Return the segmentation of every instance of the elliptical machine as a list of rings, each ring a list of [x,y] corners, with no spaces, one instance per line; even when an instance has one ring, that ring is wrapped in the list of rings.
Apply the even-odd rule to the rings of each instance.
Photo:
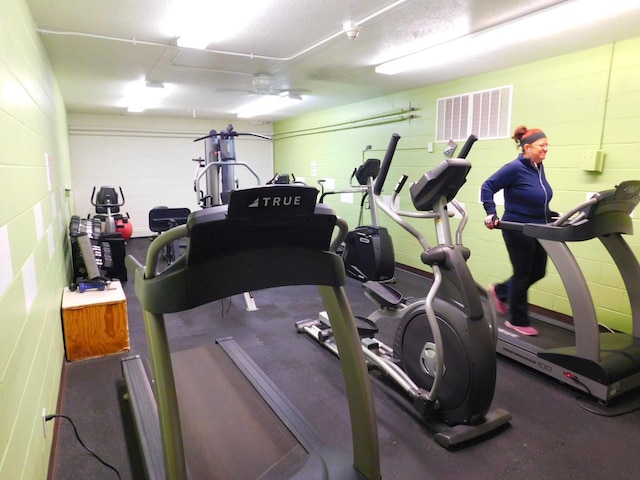
[[[322,203],[327,195],[332,195],[348,193],[361,193],[358,227],[348,232],[343,244],[341,253],[345,266],[345,271],[351,277],[363,282],[370,281],[377,281],[394,282],[395,260],[392,240],[386,228],[379,225],[377,204],[373,200],[373,183],[380,172],[380,159],[369,158],[352,172],[350,179],[350,188],[343,190],[324,190],[325,179],[317,181],[321,188],[321,195],[318,202]],[[363,225],[364,209],[368,200],[371,214],[371,225]]]
[[[434,439],[445,448],[484,435],[508,423],[511,418],[510,413],[502,409],[490,410],[495,388],[496,374],[496,314],[490,301],[482,302],[481,296],[487,297],[487,292],[475,282],[466,263],[471,251],[462,245],[462,232],[467,220],[466,212],[455,196],[464,183],[471,166],[466,157],[477,137],[470,136],[457,159],[447,159],[410,186],[410,195],[417,212],[402,211],[384,203],[380,196],[400,135],[393,134],[373,190],[376,205],[419,241],[423,249],[421,261],[432,268],[433,281],[424,300],[409,303],[393,286],[377,282],[365,282],[365,292],[380,308],[360,322],[361,343],[369,365],[391,379],[404,390],[415,408],[436,431]],[[307,333],[337,355],[330,323],[322,312],[318,319],[297,321],[297,331]],[[438,244],[432,247],[420,232],[402,217],[434,219]],[[376,338],[377,322],[383,319],[399,320],[392,349]],[[448,206],[449,202],[462,216],[454,242],[451,233]],[[391,205],[395,205],[395,200],[408,178],[404,174],[394,189]]]

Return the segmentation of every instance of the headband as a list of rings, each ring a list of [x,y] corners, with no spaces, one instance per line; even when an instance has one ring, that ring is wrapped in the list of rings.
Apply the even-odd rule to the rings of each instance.
[[[543,138],[547,138],[544,132],[540,130],[526,137],[521,138],[520,143],[521,146],[532,143],[538,140]]]

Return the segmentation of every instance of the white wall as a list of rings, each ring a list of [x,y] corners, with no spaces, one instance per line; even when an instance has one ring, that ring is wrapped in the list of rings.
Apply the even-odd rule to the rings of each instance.
[[[131,116],[86,115],[70,114],[69,119],[72,174],[72,192],[77,210],[75,214],[85,217],[96,212],[90,201],[93,187],[97,190],[102,186],[122,187],[126,202],[121,211],[129,213],[133,227],[133,237],[153,235],[148,226],[148,212],[154,207],[162,205],[174,208],[186,207],[192,210],[198,209],[197,196],[193,186],[197,165],[192,159],[204,157],[204,141],[193,142],[213,129],[219,131],[225,129],[230,122],[226,120],[178,119]],[[237,161],[248,163],[264,183],[273,176],[273,146],[271,141],[245,135],[237,137],[235,144]],[[240,133],[249,132],[272,135],[272,124],[256,125],[238,121],[232,122],[235,130]],[[243,167],[234,167],[241,188],[251,187],[257,184],[255,177]]]

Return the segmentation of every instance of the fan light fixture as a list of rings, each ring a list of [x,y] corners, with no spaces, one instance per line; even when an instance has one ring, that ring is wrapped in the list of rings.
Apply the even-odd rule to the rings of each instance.
[[[460,52],[474,52],[480,54],[487,54],[506,43],[529,43],[561,31],[581,28],[587,36],[589,26],[604,22],[611,18],[622,15],[631,10],[639,8],[637,0],[618,0],[614,1],[590,0],[572,0],[540,11],[497,26],[422,50],[378,65],[375,69],[376,73],[391,75],[428,66],[445,64],[460,55]]]
[[[252,77],[252,84],[256,91],[260,94],[265,94],[269,92],[273,85],[273,81],[272,77],[266,74],[258,74]]]
[[[257,116],[264,115],[298,104],[304,99],[301,95],[293,94],[289,92],[283,92],[278,95],[265,95],[256,100],[245,105],[236,112],[238,118],[252,118]]]

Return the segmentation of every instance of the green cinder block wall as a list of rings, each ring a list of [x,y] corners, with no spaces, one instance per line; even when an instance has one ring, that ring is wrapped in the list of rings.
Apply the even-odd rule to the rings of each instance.
[[[275,123],[274,161],[276,172],[292,172],[314,186],[319,178],[334,179],[336,189],[348,188],[350,172],[366,158],[382,158],[392,132],[402,135],[383,193],[389,195],[397,179],[405,172],[412,182],[442,161],[445,143],[435,143],[436,101],[440,98],[509,85],[513,86],[510,133],[520,124],[545,130],[552,148],[545,162],[547,174],[554,189],[552,208],[563,213],[584,200],[588,193],[611,188],[623,180],[640,179],[640,164],[637,160],[640,136],[640,37],[576,53],[351,104]],[[457,199],[467,207],[470,218],[463,241],[471,250],[470,266],[477,281],[484,285],[505,279],[510,275],[511,269],[500,232],[486,230],[482,224],[485,214],[479,201],[479,187],[488,176],[518,154],[511,138],[478,141],[469,155],[473,168]],[[630,306],[617,270],[599,241],[591,241],[570,245],[585,273],[600,321],[612,328],[630,332]],[[563,283],[550,262],[547,276],[530,290],[530,303],[565,314],[571,314]],[[381,213],[380,220],[392,235],[397,263],[428,270],[419,260],[420,247],[414,239]],[[326,199],[352,226],[358,222],[359,199],[356,195],[351,203],[338,195]],[[604,169],[601,173],[587,172],[580,165],[586,150],[601,150],[605,152]],[[386,123],[379,119],[363,122],[358,120],[412,106],[418,118]],[[636,235],[625,237],[636,255],[640,255],[640,236],[638,221],[634,216]],[[421,220],[411,222],[423,231],[429,241],[434,242],[433,222]],[[407,193],[400,197],[401,208],[412,209]],[[434,143],[433,154],[427,151],[428,143]],[[365,211],[365,224],[370,219]]]
[[[61,293],[69,275],[70,256],[66,231],[72,206],[64,188],[71,188],[66,112],[56,82],[30,13],[24,0],[3,0],[0,18],[0,205],[0,356],[0,479],[29,480],[46,478],[53,434],[53,423],[48,424],[48,433],[45,438],[41,411],[55,412],[60,384],[60,376],[64,353],[60,315]]]
[[[71,273],[66,229],[71,212],[76,211],[64,189],[72,189],[66,113],[54,76],[24,0],[4,0],[0,22],[0,252],[0,449],[0,479],[46,479],[53,430],[45,437],[42,426],[42,410],[55,411],[64,352],[60,316],[61,292]],[[607,188],[624,179],[640,178],[637,162],[640,95],[640,38],[517,67],[391,95],[320,112],[275,124],[275,171],[292,173],[312,184],[319,178],[335,178],[337,189],[346,187],[350,173],[366,156],[382,156],[392,132],[403,135],[384,193],[389,194],[395,180],[404,172],[414,179],[441,161],[444,144],[435,143],[435,107],[437,98],[509,84],[514,88],[511,128],[522,123],[547,130],[553,148],[546,162],[555,193],[553,207],[561,211],[582,200],[587,193]],[[475,167],[459,197],[469,210],[471,219],[464,241],[472,249],[471,268],[479,283],[486,284],[507,276],[510,270],[501,238],[481,225],[484,214],[478,202],[478,187],[488,175],[517,154],[510,139],[478,141],[470,157]],[[627,331],[630,312],[619,277],[603,248],[592,242],[574,246],[574,250],[585,270],[602,322]],[[531,291],[531,302],[567,314],[568,303],[552,267],[548,276]],[[419,268],[417,243],[382,215],[381,219],[393,235],[397,262]],[[418,118],[389,124],[379,117],[364,127],[355,120],[410,106],[416,107]],[[579,166],[583,150],[603,150],[606,154],[603,173],[584,172]],[[334,197],[332,204],[352,225],[357,221],[358,199],[349,205]],[[635,253],[640,253],[638,236],[628,238]],[[342,127],[314,133],[314,129],[338,124]],[[432,225],[424,225],[427,238],[433,240]],[[401,197],[401,207],[410,207],[406,196]],[[434,142],[434,153],[426,152],[429,142]]]

